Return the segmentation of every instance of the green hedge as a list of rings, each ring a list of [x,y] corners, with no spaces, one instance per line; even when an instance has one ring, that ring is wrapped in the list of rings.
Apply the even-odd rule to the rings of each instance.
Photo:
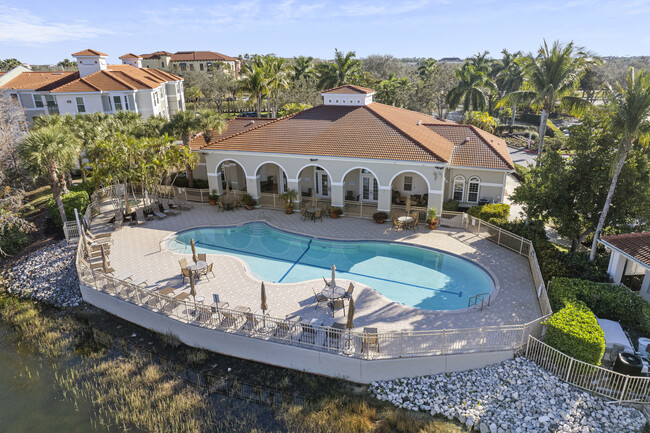
[[[546,343],[558,350],[572,357],[594,365],[600,365],[605,348],[604,332],[600,327],[593,312],[583,303],[579,301],[574,301],[569,303],[543,323],[547,326],[545,338]]]
[[[450,211],[457,212],[459,208],[459,202],[460,201],[451,199],[443,203],[443,210],[446,211]]]
[[[15,227],[7,228],[0,236],[0,249],[10,256],[19,252],[30,243],[31,239],[30,235],[19,230],[17,226],[13,226]]]
[[[74,212],[75,207],[79,211],[80,215],[84,214],[87,207],[90,203],[90,199],[88,193],[84,190],[80,190],[76,191],[70,190],[69,193],[62,197],[63,204],[66,216],[69,221],[73,221],[75,217]],[[57,226],[62,226],[63,224],[57,207],[53,196],[51,196],[48,201],[47,206],[48,210],[53,221]]]
[[[498,204],[489,204],[481,206],[473,206],[467,210],[468,214],[486,221],[493,219],[503,220],[507,220],[509,216],[510,212],[510,205],[502,203]]]
[[[620,322],[627,327],[636,329],[641,334],[650,335],[650,304],[642,298],[623,286],[611,284],[605,284],[573,278],[553,278],[551,282],[549,297],[552,308],[556,311],[569,303],[577,301],[583,302],[588,307],[599,317]]]
[[[208,189],[209,185],[208,181],[204,179],[199,179],[195,178],[193,181],[193,188],[202,189]],[[183,188],[188,187],[188,179],[184,177],[176,177],[173,184],[175,186]]]

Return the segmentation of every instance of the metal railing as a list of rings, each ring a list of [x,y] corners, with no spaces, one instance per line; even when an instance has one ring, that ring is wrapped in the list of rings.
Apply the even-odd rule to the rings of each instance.
[[[545,284],[533,245],[531,241],[480,219],[461,212],[457,212],[443,211],[440,216],[440,224],[445,226],[462,228],[481,237],[489,240],[499,245],[526,257],[528,261],[536,290],[539,304],[542,315],[545,316],[552,314],[552,310],[549,302],[547,289]]]
[[[626,375],[575,359],[544,343],[533,336],[529,336],[526,351],[526,356],[543,368],[556,375],[566,382],[595,394],[621,402],[650,403],[650,378]]]

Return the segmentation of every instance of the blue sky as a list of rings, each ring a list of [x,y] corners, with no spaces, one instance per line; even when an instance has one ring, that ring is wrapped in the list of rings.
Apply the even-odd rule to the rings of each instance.
[[[26,63],[55,63],[79,50],[91,48],[110,54],[109,62],[117,62],[120,55],[130,52],[140,54],[160,50],[211,50],[234,56],[246,53],[274,53],[281,56],[309,55],[331,59],[335,48],[346,51],[353,50],[361,57],[371,54],[391,54],[397,57],[465,57],[487,49],[497,58],[501,49],[530,51],[536,49],[544,39],[572,40],[600,55],[650,55],[650,1],[571,0],[565,1],[457,0],[412,0],[408,1],[364,0],[337,1],[329,0],[296,0],[268,1],[248,0],[179,2],[165,0],[115,1],[0,1],[0,58],[17,58]]]

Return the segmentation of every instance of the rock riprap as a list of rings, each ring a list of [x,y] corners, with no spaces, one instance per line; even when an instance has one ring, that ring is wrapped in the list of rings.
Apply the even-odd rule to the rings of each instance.
[[[523,356],[502,363],[475,370],[388,381],[373,382],[369,389],[370,395],[405,409],[416,411],[425,411],[431,414],[457,420],[483,433],[564,432],[641,432],[647,420],[639,410],[619,405],[569,385]]]
[[[61,242],[44,247],[18,260],[4,272],[4,279],[8,292],[50,304],[60,307],[77,307],[82,300],[79,288],[79,282],[75,266],[76,245],[70,245],[65,240]]]

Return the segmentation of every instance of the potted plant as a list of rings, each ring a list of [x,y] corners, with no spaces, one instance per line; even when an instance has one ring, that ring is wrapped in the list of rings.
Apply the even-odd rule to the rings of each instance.
[[[384,212],[375,212],[372,217],[377,224],[383,224],[388,217],[388,215]]]
[[[294,209],[294,200],[296,200],[298,196],[297,192],[293,189],[291,189],[287,191],[280,195],[280,198],[285,201],[285,213],[288,214],[292,214]]]
[[[216,189],[213,189],[209,195],[208,194],[209,204],[212,206],[216,206],[218,198],[217,192]]]
[[[343,213],[342,209],[338,207],[334,206],[330,208],[330,216],[333,218],[339,218]]]
[[[253,197],[248,194],[244,194],[242,197],[242,201],[244,204],[247,210],[252,210],[257,204],[256,200],[252,198]]]
[[[432,207],[427,210],[427,222],[431,230],[435,230],[436,229],[438,224],[437,215],[437,211],[435,207]]]

